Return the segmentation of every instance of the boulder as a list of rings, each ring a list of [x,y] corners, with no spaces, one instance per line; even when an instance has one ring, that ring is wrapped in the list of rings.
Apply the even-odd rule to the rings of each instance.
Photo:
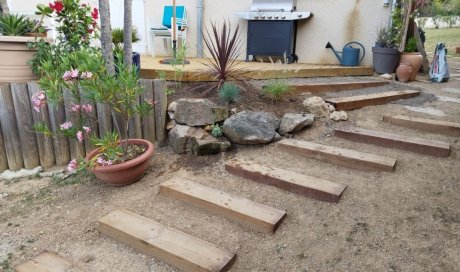
[[[318,117],[328,117],[330,113],[328,105],[321,97],[314,96],[307,99],[303,101],[303,105],[309,113],[313,114]]]
[[[335,121],[346,121],[348,118],[347,113],[344,111],[335,111],[330,114],[330,119],[334,120]]]
[[[177,100],[177,104],[175,107],[174,118],[178,124],[183,124],[191,126],[203,126],[225,120],[228,116],[228,112],[227,108],[218,105],[207,99],[202,99],[185,98]]]
[[[329,110],[330,113],[334,112],[336,110],[334,106],[331,104],[327,103]]]
[[[208,133],[204,129],[182,125],[177,125],[169,131],[169,140],[172,147],[175,153],[179,154],[183,154],[188,152],[192,152],[196,155],[204,155],[215,154],[229,150],[231,148],[231,144],[225,137],[215,138]]]
[[[258,112],[245,111],[232,115],[230,118],[226,119],[223,125],[223,132],[231,142],[241,144],[257,144],[268,143],[274,140],[275,137],[279,137],[276,131],[279,127],[280,121],[274,114],[265,112]]]
[[[175,118],[175,114],[177,106],[177,102],[175,101],[174,101],[170,103],[168,107],[168,114],[171,120],[174,120]]]
[[[175,153],[180,154],[191,152],[192,150],[193,139],[200,139],[205,138],[206,135],[210,135],[202,129],[183,125],[177,125],[171,129],[168,134],[169,138],[170,145],[171,145]]]
[[[192,150],[195,155],[209,155],[227,151],[231,148],[231,144],[227,138],[223,137],[216,138],[210,135],[207,135],[206,137],[202,139],[198,139],[194,138],[192,141]]]
[[[310,114],[304,114],[286,113],[282,118],[278,132],[282,135],[289,133],[296,132],[301,130],[306,127],[311,125],[314,121],[314,115]]]

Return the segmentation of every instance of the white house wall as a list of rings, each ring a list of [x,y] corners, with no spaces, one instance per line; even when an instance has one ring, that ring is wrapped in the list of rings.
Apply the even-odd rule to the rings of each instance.
[[[314,15],[311,19],[299,21],[297,35],[296,53],[299,57],[299,62],[305,63],[326,64],[339,63],[330,49],[324,49],[328,40],[340,52],[347,42],[354,41],[360,42],[365,46],[366,54],[363,64],[372,65],[372,56],[371,49],[375,41],[377,28],[388,23],[391,8],[383,6],[384,0],[297,0],[297,11],[311,11]],[[220,23],[224,20],[228,20],[233,26],[240,25],[242,42],[246,45],[247,22],[236,17],[231,12],[236,11],[249,11],[252,0],[203,0],[203,25],[208,28],[211,22]],[[176,4],[185,6],[188,12],[189,28],[187,33],[188,55],[192,57],[197,55],[197,0],[177,0]],[[163,6],[172,4],[172,0],[144,0],[145,31],[148,32],[149,25],[161,26]],[[13,0],[13,8],[24,13],[32,13],[36,3],[49,3],[49,1],[29,0]],[[95,5],[98,1],[81,1]],[[245,59],[245,47],[240,58]]]

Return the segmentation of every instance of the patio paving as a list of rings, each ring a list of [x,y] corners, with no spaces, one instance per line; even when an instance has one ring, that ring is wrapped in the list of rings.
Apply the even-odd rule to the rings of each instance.
[[[264,62],[249,62],[239,61],[237,67],[246,70],[244,74],[247,78],[252,79],[289,78],[329,77],[348,76],[370,76],[374,74],[372,66],[364,66],[348,67],[337,65],[304,64],[304,63],[287,64]],[[169,57],[161,57],[141,56],[141,78],[158,78],[160,71],[164,72],[167,80],[174,80],[174,67],[168,64],[161,64],[160,61]],[[206,71],[207,67],[203,64],[207,60],[203,58],[188,58],[189,64],[183,66],[179,64],[177,67],[183,71],[182,81],[212,81],[213,77]]]

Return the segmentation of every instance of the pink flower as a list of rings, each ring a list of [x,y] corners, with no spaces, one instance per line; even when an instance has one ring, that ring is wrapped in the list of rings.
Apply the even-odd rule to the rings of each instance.
[[[67,166],[67,170],[70,172],[75,171],[77,168],[77,163],[75,159],[74,159],[72,160],[71,160]]]
[[[73,122],[68,121],[60,125],[61,130],[66,130],[71,128],[73,124],[71,123]]]
[[[70,70],[70,72],[72,74],[70,74],[72,78],[78,78],[79,71],[77,70],[79,69],[74,69]]]
[[[83,132],[82,131],[78,131],[76,134],[78,142],[81,142],[79,143],[83,142]]]
[[[83,126],[83,130],[84,129],[86,134],[88,135],[91,131],[91,128],[86,126]]]
[[[80,77],[83,79],[87,78],[91,78],[93,76],[92,72],[82,72]]]
[[[113,165],[113,162],[110,160],[106,160],[101,157],[98,157],[97,159],[97,163],[101,166],[108,166]]]
[[[79,69],[71,69],[70,71],[66,71],[63,76],[63,79],[66,81],[72,80],[78,78],[79,71],[77,70]]]
[[[71,107],[71,111],[76,112],[80,111],[81,106],[78,104],[75,105]]]
[[[85,104],[87,105],[82,105],[82,110],[87,113],[92,112],[93,108],[91,104]]]
[[[33,108],[38,112],[40,112],[40,108],[44,105],[46,104],[46,99],[45,92],[43,91],[41,91],[35,94],[31,97],[31,101],[33,105]]]

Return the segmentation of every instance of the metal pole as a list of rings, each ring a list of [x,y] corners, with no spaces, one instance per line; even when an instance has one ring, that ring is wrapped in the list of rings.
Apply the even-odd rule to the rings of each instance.
[[[176,35],[176,0],[173,0],[173,5],[172,22],[172,27],[173,51],[173,59],[176,59],[176,48],[177,44]]]
[[[197,9],[197,56],[199,57],[203,57],[203,49],[202,34],[202,30],[203,22],[202,24],[203,14],[203,0],[198,0]]]

